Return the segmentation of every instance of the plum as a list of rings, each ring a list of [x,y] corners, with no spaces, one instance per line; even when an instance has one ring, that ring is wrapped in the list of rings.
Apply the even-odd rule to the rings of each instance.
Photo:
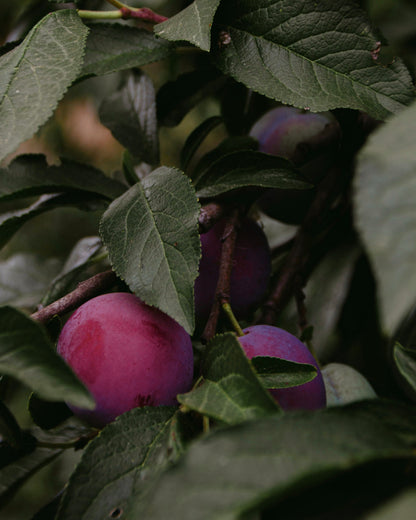
[[[96,408],[91,411],[71,407],[74,413],[94,425],[100,427],[113,420],[119,415],[135,407],[167,405],[177,405],[176,395],[189,390],[192,384],[193,372],[193,354],[190,336],[177,322],[156,308],[148,306],[135,295],[128,293],[110,293],[93,298],[79,307],[65,324],[58,339],[57,350],[92,394],[96,402]]]
[[[256,325],[243,329],[244,335],[238,338],[248,358],[250,359],[257,356],[262,356],[277,357],[291,361],[310,364],[316,367],[317,371],[317,376],[311,381],[302,385],[288,388],[270,390],[270,392],[281,407],[285,410],[303,409],[308,410],[313,410],[325,407],[326,403],[326,396],[325,387],[322,375],[318,365],[315,359],[305,344],[301,342],[298,338],[286,331],[277,327],[266,325]]]
[[[244,218],[237,234],[231,278],[230,297],[230,304],[237,318],[245,319],[260,302],[266,292],[271,271],[271,254],[267,239],[263,231],[258,224],[249,218]],[[225,224],[225,220],[220,220],[206,233],[201,235],[201,243],[202,255],[199,267],[199,275],[195,283],[195,312],[198,323],[203,324],[208,318],[210,310],[214,301],[216,285],[218,279],[223,235]]]
[[[336,157],[341,135],[340,126],[335,117],[329,112],[314,113],[286,105],[271,110],[262,116],[253,126],[250,131],[250,136],[256,138],[259,143],[259,151],[270,154],[281,156],[291,161],[299,170],[306,181],[316,185],[325,175]],[[273,218],[292,224],[297,224],[303,219],[314,196],[316,190],[291,190],[273,189],[266,192],[259,200],[259,206],[263,212]]]

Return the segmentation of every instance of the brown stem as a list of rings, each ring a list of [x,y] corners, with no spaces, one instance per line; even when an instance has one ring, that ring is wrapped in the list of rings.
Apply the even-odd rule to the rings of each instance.
[[[344,181],[344,176],[342,171],[338,168],[334,168],[325,178],[322,182],[307,214],[294,239],[293,245],[286,259],[276,286],[273,292],[264,306],[264,310],[258,318],[257,323],[269,324],[274,324],[277,316],[286,304],[294,290],[297,277],[302,274],[307,263],[310,257],[312,247],[320,233],[322,239],[326,234],[330,228],[322,229],[325,217],[331,204],[335,199]]]
[[[230,281],[233,262],[233,257],[237,235],[237,231],[239,220],[239,212],[236,208],[230,216],[226,223],[223,234],[219,273],[215,294],[215,297],[208,321],[202,335],[203,341],[209,341],[215,334],[222,303],[229,303],[230,297]]]
[[[46,323],[56,315],[61,316],[75,309],[90,299],[104,292],[112,287],[117,280],[116,275],[112,269],[98,274],[80,283],[76,289],[49,305],[32,314],[31,318],[41,323]]]
[[[226,214],[227,210],[226,206],[215,202],[211,202],[201,207],[199,218],[199,232],[202,234],[208,232],[218,220],[220,220]]]

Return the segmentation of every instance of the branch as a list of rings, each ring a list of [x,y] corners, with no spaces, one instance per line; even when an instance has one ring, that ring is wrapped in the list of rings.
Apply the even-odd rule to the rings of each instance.
[[[281,275],[273,292],[268,300],[264,305],[264,309],[256,323],[269,324],[274,324],[277,316],[281,311],[293,293],[296,287],[296,282],[303,273],[305,268],[311,256],[312,247],[316,241],[318,234],[320,234],[320,241],[325,236],[332,227],[333,223],[322,230],[322,226],[328,210],[331,204],[339,193],[341,187],[345,181],[343,173],[340,169],[336,167],[328,174],[322,182],[307,214],[294,239],[293,245],[281,270]]]
[[[104,292],[112,287],[117,280],[117,276],[112,269],[98,274],[80,283],[76,289],[49,305],[32,314],[31,318],[41,323],[46,323],[51,320],[55,315],[60,316],[72,311],[90,299]]]
[[[217,221],[224,217],[229,208],[216,202],[212,202],[201,207],[199,218],[199,230],[200,234],[208,232],[214,225]]]
[[[221,307],[225,303],[229,303],[230,297],[230,283],[237,232],[239,221],[239,212],[236,208],[227,221],[223,232],[219,274],[215,293],[215,297],[208,321],[201,338],[205,341],[210,340],[215,334]]]

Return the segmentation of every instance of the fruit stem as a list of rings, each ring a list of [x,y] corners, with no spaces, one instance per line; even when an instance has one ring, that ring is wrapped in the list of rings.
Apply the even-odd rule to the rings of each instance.
[[[77,10],[79,17],[83,19],[95,19],[99,20],[108,19],[119,19],[123,17],[121,10],[113,11],[104,11],[82,10]]]
[[[204,415],[203,418],[203,431],[205,434],[209,433],[210,429],[210,426],[209,417]]]
[[[223,301],[221,305],[224,312],[229,320],[237,335],[238,336],[240,337],[244,335],[244,333],[239,324],[234,314],[230,305],[228,301]]]
[[[230,287],[230,281],[233,262],[233,258],[237,234],[237,229],[239,221],[240,213],[238,209],[234,209],[227,221],[225,225],[222,240],[222,245],[218,279],[215,294],[214,302],[210,313],[209,318],[202,335],[202,340],[208,342],[215,334],[222,303],[229,301]]]

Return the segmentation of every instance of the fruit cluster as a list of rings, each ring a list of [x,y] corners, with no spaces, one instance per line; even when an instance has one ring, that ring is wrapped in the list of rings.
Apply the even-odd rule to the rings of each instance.
[[[189,391],[192,386],[194,366],[191,338],[179,324],[156,308],[152,308],[131,293],[111,293],[94,298],[80,307],[65,324],[58,341],[58,351],[88,388],[96,400],[96,407],[92,412],[73,408],[76,414],[97,426],[103,426],[125,411],[138,406],[175,405],[177,394]],[[314,114],[291,107],[278,107],[265,114],[251,129],[250,135],[258,140],[260,152],[281,156],[291,161],[309,183],[318,186],[331,166],[335,156],[340,135],[339,125],[331,113]],[[326,405],[326,394],[324,381],[318,364],[304,343],[290,333],[273,326],[257,325],[246,328],[239,341],[248,358],[259,356],[279,357],[287,360],[315,365],[317,376],[311,381],[300,386],[270,391],[283,409],[317,409]],[[230,283],[229,301],[235,316],[239,319],[248,320],[265,297],[271,274],[271,254],[265,234],[256,222],[246,217],[241,221],[237,232]],[[197,331],[202,330],[208,319],[215,297],[223,240],[225,221],[220,219],[208,232],[201,235],[202,255],[195,287],[195,306]],[[258,200],[259,208],[270,216],[284,222],[298,223],[306,213],[314,195],[314,190],[292,190],[272,189]]]

